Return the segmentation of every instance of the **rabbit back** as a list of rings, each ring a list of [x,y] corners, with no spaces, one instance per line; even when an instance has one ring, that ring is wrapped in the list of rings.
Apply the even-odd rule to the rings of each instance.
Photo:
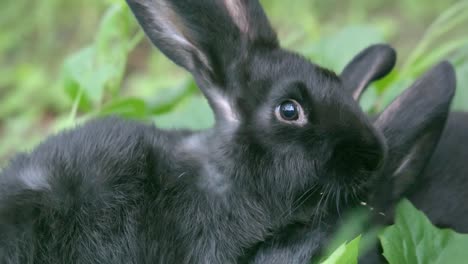
[[[439,143],[436,148],[419,181],[414,184],[408,192],[409,199],[414,203],[416,207],[424,212],[434,224],[440,227],[449,227],[461,233],[468,233],[468,208],[465,202],[468,198],[468,149],[465,144],[468,142],[468,113],[464,112],[455,112],[450,114],[445,128]]]
[[[0,263],[70,263],[70,259],[77,263],[134,263],[139,259],[138,245],[139,237],[143,231],[138,224],[144,202],[145,190],[149,175],[159,175],[155,170],[164,169],[161,161],[167,156],[163,149],[178,138],[177,131],[171,134],[157,131],[154,127],[115,118],[107,118],[93,121],[77,129],[59,134],[50,138],[29,154],[20,154],[0,173]],[[159,191],[154,187],[153,192]]]

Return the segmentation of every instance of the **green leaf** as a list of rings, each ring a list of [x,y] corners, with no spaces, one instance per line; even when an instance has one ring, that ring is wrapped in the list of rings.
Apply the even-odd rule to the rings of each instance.
[[[93,104],[100,102],[103,96],[103,80],[105,80],[105,71],[100,70],[94,63],[95,49],[91,46],[82,49],[65,60],[62,73],[63,85],[65,91],[73,101],[79,96],[81,96],[79,104],[80,108],[84,108],[88,110],[92,107]]]
[[[422,212],[418,210],[407,200],[403,200],[397,207],[395,225],[385,228],[380,238],[384,252],[383,254],[390,264],[444,264],[449,263],[451,264],[466,263],[468,256],[468,235],[462,235],[448,229],[439,229],[432,225],[428,218]]]
[[[376,111],[374,112],[379,112],[382,110],[392,102],[399,95],[413,83],[414,79],[410,78],[406,78],[404,79],[398,79],[392,80],[392,81],[385,89],[374,105]]]
[[[74,102],[77,97],[81,97],[78,105],[80,108],[89,111],[94,107],[98,107],[103,103],[106,91],[112,92],[110,98],[115,97],[120,89],[125,70],[128,54],[134,46],[136,42],[132,34],[135,25],[132,21],[130,12],[124,3],[116,3],[110,7],[104,16],[98,29],[98,33],[93,44],[78,51],[67,58],[63,64],[62,78],[65,91]]]
[[[148,113],[148,109],[145,101],[141,99],[137,98],[133,98],[122,98],[114,100],[103,106],[101,110],[99,111],[99,115],[116,115],[129,118],[142,118],[146,117]]]
[[[185,99],[176,106],[171,112],[164,114],[155,116],[154,120],[155,120],[157,126],[164,128],[179,128],[202,129],[211,127],[214,123],[214,117],[212,112],[205,98],[200,95],[195,95]]]
[[[151,112],[154,114],[163,114],[170,111],[186,98],[192,96],[199,91],[193,79],[189,79],[191,80],[185,81],[178,85],[173,87],[169,87],[158,89],[155,93],[154,99],[151,102]]]
[[[120,85],[125,69],[128,53],[133,48],[132,33],[135,26],[133,23],[132,16],[127,6],[122,3],[116,3],[109,8],[101,21],[94,45],[96,52],[95,56],[96,63],[106,70],[108,74],[105,85],[115,94],[120,89]]]
[[[457,87],[454,100],[452,106],[453,109],[458,110],[468,111],[468,61],[461,65],[456,67],[457,81]]]
[[[323,264],[357,264],[358,259],[359,247],[361,236],[358,236],[350,242],[349,243],[345,243],[343,244],[334,251],[327,259],[320,263]]]
[[[385,40],[383,32],[380,29],[373,26],[363,25],[361,26],[348,26],[335,34],[322,39],[320,42],[313,47],[310,56],[313,60],[315,62],[320,65],[334,70],[340,72],[349,61],[359,52],[363,49],[372,44],[380,43]]]

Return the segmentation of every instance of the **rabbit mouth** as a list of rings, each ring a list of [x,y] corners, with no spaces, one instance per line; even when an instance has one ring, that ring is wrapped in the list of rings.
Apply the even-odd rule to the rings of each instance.
[[[336,218],[339,217],[350,209],[359,207],[366,203],[369,186],[368,181],[362,180],[369,177],[364,175],[361,179],[355,177],[352,179],[345,182],[336,179],[329,180],[320,184],[320,187],[315,188],[314,193],[309,195],[305,194],[301,196],[310,196],[308,199],[313,209],[309,213],[309,217],[312,217],[313,224],[319,224],[323,222],[327,219],[331,221]],[[369,205],[368,208],[372,208]]]
[[[364,199],[364,195],[366,191],[365,185],[353,185],[343,186],[343,184],[336,181],[325,183],[317,183],[308,189],[295,199],[289,210],[282,215],[282,218],[294,215],[294,218],[302,219],[305,221],[312,221],[312,225],[320,225],[321,223],[328,222],[328,220],[336,218],[337,214],[339,216],[350,208],[354,208],[360,205]]]
[[[341,185],[334,183],[325,185],[324,191],[320,193],[321,197],[317,204],[317,208],[327,213],[335,213],[340,214],[344,208],[347,208],[357,203],[359,199],[359,191],[358,187],[351,186],[347,188],[343,188]]]

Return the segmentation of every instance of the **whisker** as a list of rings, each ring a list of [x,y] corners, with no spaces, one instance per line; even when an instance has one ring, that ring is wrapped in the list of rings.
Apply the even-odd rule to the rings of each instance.
[[[318,225],[320,223],[321,219],[320,215],[321,207],[322,202],[325,197],[324,190],[324,192],[321,193],[321,197],[318,203],[317,204],[313,214],[313,218],[312,222],[315,226],[316,223],[317,217],[319,221]]]
[[[294,211],[296,210],[301,206],[312,196],[314,192],[310,192],[308,196],[304,199],[296,206],[295,207],[293,210]]]
[[[341,218],[340,207],[341,190],[339,187],[336,192],[335,199],[335,204],[336,208],[339,218]]]
[[[296,210],[310,197],[317,186],[317,184],[315,184],[306,191],[297,199],[293,202],[290,208],[285,210],[280,216],[280,220],[281,219],[285,218],[288,214],[290,215]],[[305,200],[304,198],[305,196]]]

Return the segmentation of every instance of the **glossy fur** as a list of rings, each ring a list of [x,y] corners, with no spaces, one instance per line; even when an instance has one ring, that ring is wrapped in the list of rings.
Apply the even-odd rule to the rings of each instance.
[[[426,73],[384,110],[373,122],[375,128],[382,132],[389,149],[383,167],[369,182],[368,194],[361,198],[373,207],[375,212],[384,212],[385,216],[378,214],[372,221],[371,225],[391,224],[393,220],[393,208],[402,197],[408,197],[416,206],[424,211],[435,224],[461,231],[466,230],[468,217],[464,199],[467,193],[464,189],[468,186],[467,176],[468,168],[464,162],[468,149],[465,145],[456,142],[467,142],[467,129],[468,113],[452,113],[446,127],[446,121],[449,114],[449,109],[455,90],[455,77],[453,68],[446,62],[442,62]],[[262,263],[308,263],[311,256],[310,249],[315,247],[313,229],[302,226],[303,236],[292,236],[277,242],[277,238],[265,243],[270,246],[257,252],[256,259],[269,260]],[[375,51],[375,47],[371,47],[362,52],[372,51],[367,54],[368,65],[374,65],[373,69],[385,68],[390,70],[394,64],[395,59],[388,56],[388,47],[383,47],[379,53],[388,60],[377,59],[380,63],[393,65],[392,66],[375,64],[377,58],[372,55]],[[384,261],[376,246],[370,253],[362,256],[360,263],[380,263]],[[361,64],[363,54],[358,54],[344,70],[355,63]],[[355,70],[355,78],[366,76],[364,71]],[[455,160],[450,152],[458,154]],[[277,250],[271,250],[272,245]],[[356,94],[359,99],[359,90]]]
[[[314,246],[306,252],[308,258],[318,249],[324,235],[334,223],[336,211],[358,201],[352,197],[362,195],[369,180],[383,164],[386,148],[381,135],[362,112],[348,91],[353,88],[332,72],[311,63],[299,55],[279,48],[276,36],[257,1],[227,0],[223,1],[207,0],[128,0],[129,5],[151,41],[173,61],[191,72],[213,109],[217,123],[212,129],[200,132],[161,130],[149,125],[113,118],[99,119],[49,138],[30,153],[20,154],[0,173],[0,263],[242,263],[254,259],[258,249],[268,247],[262,242],[273,241],[272,250],[291,237],[289,230],[295,226],[310,228]],[[281,121],[274,114],[279,104],[288,99],[295,99],[304,109],[306,123],[300,125]]]
[[[403,94],[372,123],[360,109],[355,100],[370,82],[385,75],[395,64],[395,52],[387,45],[373,45],[356,56],[339,76],[310,62],[299,55],[282,49],[258,1],[226,0],[127,0],[136,18],[152,42],[168,57],[191,73],[214,111],[217,124],[211,129],[201,132],[162,130],[150,125],[113,118],[99,119],[49,138],[30,153],[19,154],[0,174],[0,263],[304,263],[317,253],[333,229],[339,213],[370,194],[369,200],[390,208],[397,197],[410,189],[415,181],[404,172],[422,170],[430,155],[417,159],[420,150],[431,150],[436,144],[443,128],[455,86],[452,66],[441,63]],[[306,122],[300,125],[279,120],[275,115],[276,106],[289,99],[297,100],[304,110]],[[370,192],[381,188],[381,183],[388,183],[388,193]],[[414,199],[426,200],[422,194],[414,193]],[[428,100],[423,94],[438,94]]]
[[[399,198],[408,198],[416,207],[424,212],[433,224],[441,228],[450,228],[461,233],[468,233],[468,207],[466,204],[468,197],[468,166],[466,161],[468,160],[468,148],[466,144],[468,141],[468,113],[460,112],[452,112],[449,116],[445,127],[438,143],[434,151],[422,170],[415,175],[407,179],[406,189],[401,193]],[[374,220],[374,224],[392,224],[394,215],[393,210],[399,197],[395,197],[393,202],[388,202],[379,209],[385,211],[386,217],[378,216]],[[359,263],[373,264],[378,263],[386,263],[382,255],[380,247],[375,247],[368,253],[363,255]],[[390,184],[389,191],[382,194],[382,196],[390,196],[393,189]],[[300,260],[300,254],[295,257]],[[304,249],[309,246],[304,244]]]

